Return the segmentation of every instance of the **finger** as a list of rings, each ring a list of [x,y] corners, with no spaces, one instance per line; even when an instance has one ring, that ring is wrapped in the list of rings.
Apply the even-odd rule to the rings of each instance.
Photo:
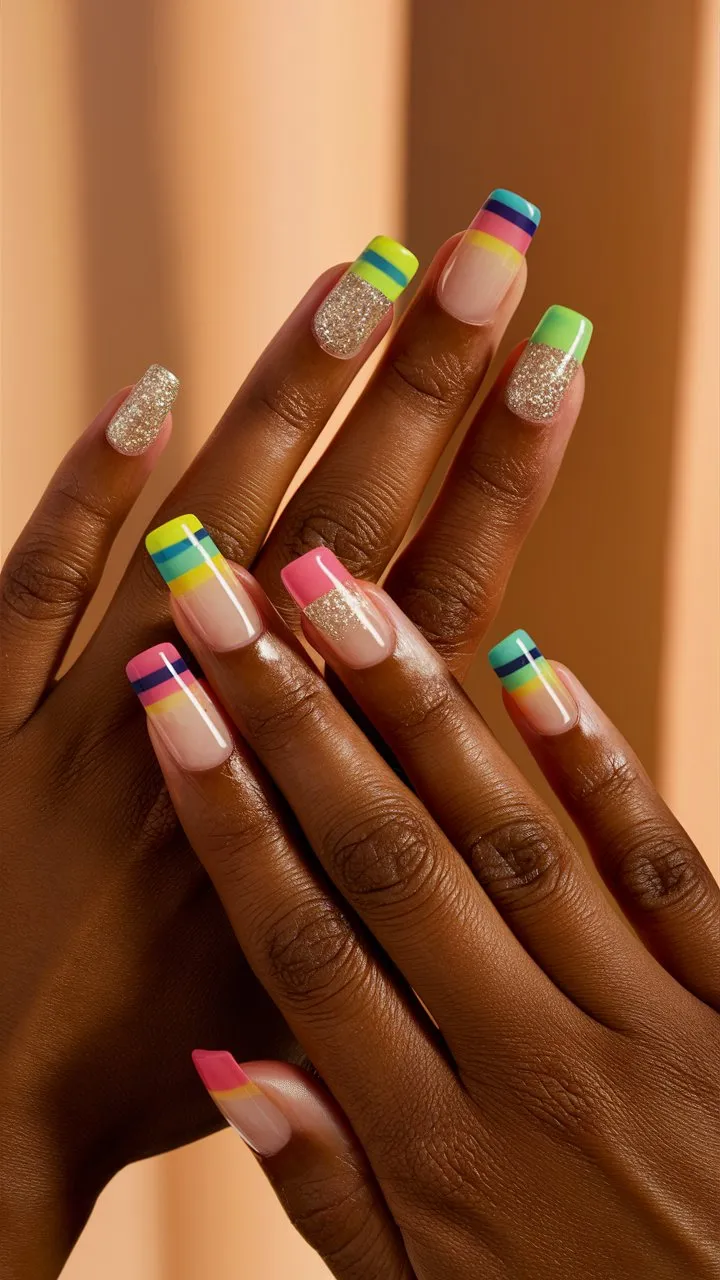
[[[655,966],[591,880],[579,856],[555,818],[513,766],[440,658],[382,590],[352,580],[326,550],[316,552],[312,578],[302,559],[285,570],[285,582],[303,607],[303,628],[308,639],[332,667],[367,718],[382,735],[430,812],[461,854],[514,935],[561,991],[583,1010],[604,1023],[622,1023],[647,1002],[644,969]],[[392,627],[396,639],[391,652],[383,651],[362,625],[362,612],[351,605],[362,598]]]
[[[440,249],[373,378],[319,462],[283,512],[253,572],[287,620],[297,626],[297,615],[280,589],[279,572],[286,563],[320,544],[330,547],[358,576],[378,578],[402,540],[436,462],[476,395],[508,323],[522,296],[526,279],[525,254],[540,217],[535,206],[507,192],[494,192],[463,238],[455,237]]]
[[[517,1002],[526,1015],[538,986],[548,985],[478,892],[470,872],[419,803],[372,748],[364,735],[343,711],[316,670],[269,631],[254,629],[250,634],[241,616],[248,613],[248,592],[243,580],[232,582],[229,569],[210,560],[211,576],[205,582],[202,617],[190,591],[172,595],[176,623],[224,706],[285,797],[325,870],[347,902],[354,908],[418,994],[453,1047],[456,1037],[475,1037],[467,1016],[468,993],[477,994],[476,971],[479,954],[485,968],[484,994],[495,1005],[494,1016],[506,1027],[509,1013],[504,994],[512,973]],[[228,595],[236,602],[236,629],[232,637],[226,626]],[[160,530],[151,536],[154,557],[162,556],[161,543],[176,533]],[[429,936],[442,937],[443,963],[439,965],[428,944]],[[374,641],[388,644],[389,628],[380,620]]]
[[[362,1149],[332,1098],[320,1085],[297,1068],[278,1062],[258,1062],[239,1065],[228,1052],[194,1051],[194,1064],[215,1105],[256,1155],[290,1219],[309,1244],[320,1254],[337,1280],[409,1280],[413,1275],[401,1237]]]
[[[11,700],[3,701],[2,728],[5,733],[21,726],[33,712],[52,679],[101,576],[112,542],[168,440],[171,427],[170,409],[180,385],[174,375],[156,365],[149,368],[134,388],[126,388],[113,395],[63,460],[31,518],[9,554],[0,578],[0,681],[14,693]]]
[[[555,305],[545,314],[525,348],[514,352],[465,437],[438,496],[421,527],[396,562],[384,587],[443,657],[455,674],[463,677],[501,603],[516,558],[553,485],[582,404],[585,383],[582,363],[592,332],[591,322],[577,313]]]
[[[634,752],[573,674],[559,664],[553,664],[560,696],[573,710],[572,719],[565,730],[544,689],[533,696],[512,689],[504,691],[505,706],[563,804],[582,833],[606,883],[650,950],[684,987],[716,1008],[720,1008],[720,889],[700,853],[657,792]]]
[[[353,266],[347,274],[337,267],[326,272],[314,283],[250,372],[221,421],[161,509],[159,514],[197,507],[207,513],[208,523],[224,550],[238,563],[248,563],[257,551],[296,470],[367,357],[392,322],[393,302],[387,298],[359,350],[349,359],[338,360],[322,349],[312,329],[313,316],[341,277],[352,274]],[[113,603],[85,657],[90,673],[105,671],[109,662],[117,662],[117,652],[130,652],[143,640],[149,644],[153,637],[152,627],[166,617],[165,598],[141,550],[132,562]],[[400,245],[395,246],[398,255],[406,255],[408,278],[416,259]],[[145,623],[146,631],[138,636],[138,624]],[[110,715],[116,709],[106,703]]]
[[[266,772],[242,742],[235,744],[225,716],[205,686],[190,673],[173,644],[162,644],[135,657],[126,672],[146,711],[150,739],[163,772],[172,802],[191,844],[211,878],[249,964],[345,1111],[364,1146],[375,1135],[373,1158],[388,1169],[396,1158],[396,1146],[377,1140],[378,1122],[387,1103],[400,1125],[410,1124],[414,1112],[436,1105],[439,1095],[456,1082],[429,1020],[399,975],[390,974],[385,960],[318,867]],[[269,631],[261,637],[266,660],[280,664],[288,653]],[[416,1088],[418,1078],[425,1083],[420,1097]]]

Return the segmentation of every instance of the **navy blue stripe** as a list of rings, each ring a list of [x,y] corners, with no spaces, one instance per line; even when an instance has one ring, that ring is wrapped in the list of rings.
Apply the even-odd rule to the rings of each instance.
[[[526,665],[529,665],[529,659],[524,653],[517,658],[494,669],[497,676],[501,679],[519,670]],[[528,651],[531,658],[536,659],[543,657],[540,650],[536,647]]]
[[[166,666],[161,669],[153,672],[131,683],[132,688],[138,695],[155,687],[172,678],[170,671]],[[171,664],[172,670],[178,674],[188,670],[187,662],[180,658]]]
[[[196,544],[188,538],[184,538],[178,542],[156,552],[150,554],[154,563],[160,564],[189,549]],[[199,541],[210,537],[209,533],[204,527],[194,532],[194,537]]]
[[[537,230],[537,224],[529,218],[500,201],[490,199],[485,202],[484,208],[489,211],[504,218],[533,236]]]
[[[383,272],[403,287],[407,286],[408,282],[408,278],[404,273],[388,260],[374,250],[366,249],[360,256],[359,260],[367,262]]]

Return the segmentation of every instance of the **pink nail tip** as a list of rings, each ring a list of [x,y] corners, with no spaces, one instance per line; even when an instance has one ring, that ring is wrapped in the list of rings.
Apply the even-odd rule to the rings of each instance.
[[[134,656],[127,664],[125,668],[126,674],[131,683],[136,680],[143,678],[154,672],[163,661],[163,655],[172,663],[182,659],[174,644],[168,642],[153,646]]]
[[[328,548],[320,547],[304,554],[283,568],[281,574],[283,585],[301,609],[305,607],[335,588],[354,582],[353,576]]]
[[[205,1087],[211,1092],[224,1092],[232,1090],[248,1083],[250,1079],[229,1051],[213,1051],[197,1049],[192,1052],[192,1061]]]

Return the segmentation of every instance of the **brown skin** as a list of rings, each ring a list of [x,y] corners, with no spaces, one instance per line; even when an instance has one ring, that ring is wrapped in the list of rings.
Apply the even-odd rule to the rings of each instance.
[[[3,959],[0,1160],[0,1268],[38,1280],[57,1274],[101,1187],[125,1163],[198,1137],[219,1123],[193,1074],[188,1051],[198,1043],[225,1044],[241,1058],[302,1055],[294,1037],[243,961],[213,889],[179,826],[122,669],[131,656],[169,633],[168,596],[143,550],[138,551],[99,629],[70,671],[55,681],[63,654],[101,575],[111,545],[163,442],[141,458],[123,458],[106,445],[103,429],[125,393],[117,393],[61,465],[31,521],[8,556],[0,586],[0,646],[2,809]],[[322,353],[310,333],[310,317],[341,271],[335,268],[313,286],[251,373],[208,443],[152,522],[196,510],[224,552],[243,565],[255,564],[274,601],[284,600],[277,574],[284,561],[324,541],[357,571],[377,578],[400,543],[428,477],[474,397],[524,286],[524,271],[490,327],[476,330],[448,317],[434,301],[434,284],[454,242],[442,248],[372,380],[332,444],[267,538],[268,529],[295,471],[368,354],[344,363]],[[392,571],[392,590],[461,671],[504,589],[514,558],[553,481],[579,405],[574,403],[550,429],[525,428],[491,400],[472,426],[436,511]],[[457,557],[438,580],[436,565],[447,562],[450,537]],[[463,527],[452,528],[451,509],[462,502]]]
[[[315,1194],[309,1202],[301,1174],[302,1152],[294,1141],[264,1164],[291,1215],[341,1280],[414,1275],[419,1280],[592,1276],[594,1280],[708,1278],[720,1275],[717,1179],[720,1156],[720,890],[688,837],[655,792],[631,750],[571,674],[559,669],[581,708],[577,724],[557,737],[539,737],[512,711],[542,768],[580,827],[608,885],[649,946],[645,947],[598,887],[554,816],[509,762],[439,657],[383,592],[366,587],[396,629],[394,654],[362,672],[345,668],[306,620],[305,631],[404,768],[415,790],[405,787],[264,608],[270,629],[254,643],[229,653],[213,653],[175,607],[176,623],[244,740],[224,766],[203,772],[183,773],[151,727],[151,736],[187,835],[215,883],[245,955],[344,1111],[373,1171],[363,1171],[360,1150],[349,1157],[365,1212],[360,1233],[347,1201],[348,1158],[340,1163],[329,1149],[321,1180],[316,1151],[307,1159]],[[293,813],[303,836],[278,822],[275,788]]]

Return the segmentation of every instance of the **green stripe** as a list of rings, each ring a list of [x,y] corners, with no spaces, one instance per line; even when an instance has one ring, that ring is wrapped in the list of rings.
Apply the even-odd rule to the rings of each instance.
[[[192,546],[187,550],[181,552],[168,560],[159,562],[153,559],[159,572],[167,583],[171,582],[182,574],[195,567],[206,562],[205,557],[197,547]],[[215,556],[220,553],[211,538],[203,539],[203,550],[211,557]]]
[[[554,305],[548,309],[530,338],[530,343],[546,345],[564,351],[573,357],[579,365],[583,362],[593,333],[593,323],[581,314],[559,305]]]

